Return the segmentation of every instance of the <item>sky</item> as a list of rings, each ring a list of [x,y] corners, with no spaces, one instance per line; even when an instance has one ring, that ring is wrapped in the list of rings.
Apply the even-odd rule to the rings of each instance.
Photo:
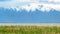
[[[60,22],[60,0],[0,0],[0,22],[49,22],[47,23],[52,22]],[[3,10],[2,11],[2,9],[3,9]],[[53,10],[53,11],[52,12],[52,10]]]

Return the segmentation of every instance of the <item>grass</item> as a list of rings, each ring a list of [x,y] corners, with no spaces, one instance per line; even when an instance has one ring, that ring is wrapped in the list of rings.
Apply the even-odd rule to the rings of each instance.
[[[0,34],[60,34],[60,27],[54,26],[0,26]]]

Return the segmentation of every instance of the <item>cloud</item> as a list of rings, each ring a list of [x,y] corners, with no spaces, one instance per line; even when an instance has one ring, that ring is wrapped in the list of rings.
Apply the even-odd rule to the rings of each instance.
[[[60,4],[60,0],[48,0],[48,2],[51,2],[56,4]]]
[[[51,0],[54,2],[60,2],[60,0]]]
[[[60,4],[56,4],[50,3],[49,2],[56,2],[56,3],[60,1],[56,0],[47,0],[49,1],[45,3],[46,2],[38,2],[41,0],[32,0],[34,1],[30,0],[10,0],[12,1],[4,2],[0,2],[0,7],[5,7],[3,8],[11,9],[11,7],[14,11],[15,8],[18,12],[20,9],[24,9],[28,11],[29,13],[30,10],[35,11],[36,9],[40,10],[44,12],[45,11],[50,11],[51,9],[52,8],[58,11],[60,11],[59,8],[60,10]]]
[[[13,7],[17,6],[20,6],[26,4],[33,2],[37,2],[37,0],[32,0],[34,1],[30,0],[10,0],[12,1],[4,2],[0,2],[0,6],[7,7],[5,6],[10,7],[15,6]]]

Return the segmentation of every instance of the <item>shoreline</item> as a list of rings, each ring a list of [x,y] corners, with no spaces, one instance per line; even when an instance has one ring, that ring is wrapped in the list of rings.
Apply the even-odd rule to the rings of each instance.
[[[0,26],[60,26],[60,23],[0,23]]]

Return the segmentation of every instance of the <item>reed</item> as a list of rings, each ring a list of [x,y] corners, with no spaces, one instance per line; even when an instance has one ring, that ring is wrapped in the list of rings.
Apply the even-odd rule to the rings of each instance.
[[[60,34],[60,27],[54,26],[0,26],[0,34]]]

